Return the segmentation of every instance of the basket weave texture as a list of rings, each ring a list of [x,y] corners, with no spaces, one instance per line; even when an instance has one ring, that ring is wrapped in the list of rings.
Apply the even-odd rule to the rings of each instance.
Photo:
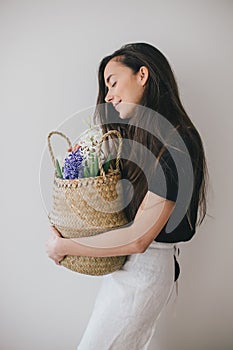
[[[99,156],[99,162],[100,176],[68,180],[59,178],[56,172],[54,173],[53,194],[52,209],[48,216],[50,223],[55,226],[64,238],[74,238],[92,236],[125,225],[128,221],[123,210],[123,190],[119,182],[121,178],[119,167],[119,162],[122,143],[121,134],[116,130],[111,130],[102,136],[99,145],[99,151],[105,138],[113,133],[118,136],[119,146],[116,163],[116,169],[111,169],[105,173]],[[120,269],[124,265],[127,256],[98,257],[72,256],[67,256],[59,263],[63,266],[79,273],[98,276],[108,274]],[[51,157],[55,167],[55,160],[51,146],[50,139],[53,134],[58,134],[66,139],[71,148],[71,143],[67,136],[57,131],[49,132],[48,139],[48,144]]]

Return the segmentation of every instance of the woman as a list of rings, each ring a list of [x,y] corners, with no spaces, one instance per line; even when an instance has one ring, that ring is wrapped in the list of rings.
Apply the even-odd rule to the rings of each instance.
[[[208,173],[203,145],[199,134],[182,106],[173,72],[167,60],[159,50],[147,43],[135,43],[125,45],[101,61],[98,74],[99,82],[99,91],[94,119],[101,125],[103,132],[117,128],[122,134],[124,141],[121,169],[123,178],[129,180],[125,185],[125,212],[131,224],[125,227],[94,236],[75,239],[64,239],[53,226],[50,238],[47,242],[47,253],[58,265],[65,255],[89,256],[93,257],[127,255],[127,260],[122,269],[104,277],[92,315],[78,349],[82,350],[103,349],[147,349],[155,330],[157,320],[172,291],[179,274],[179,266],[175,258],[177,243],[190,240],[196,231],[196,226],[201,224],[206,214],[206,198]],[[113,138],[112,149],[116,146]]]

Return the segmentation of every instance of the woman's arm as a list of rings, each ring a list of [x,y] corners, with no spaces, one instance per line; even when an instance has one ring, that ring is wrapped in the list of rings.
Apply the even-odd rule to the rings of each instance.
[[[112,256],[127,255],[144,252],[150,244],[158,235],[168,220],[175,206],[175,202],[163,198],[154,193],[148,191],[140,206],[136,216],[132,225],[128,227],[116,229],[94,236],[69,239],[60,238],[57,230],[53,228],[55,234],[53,234],[50,241],[47,241],[47,251],[50,257],[57,262],[62,259],[65,255],[103,257]]]

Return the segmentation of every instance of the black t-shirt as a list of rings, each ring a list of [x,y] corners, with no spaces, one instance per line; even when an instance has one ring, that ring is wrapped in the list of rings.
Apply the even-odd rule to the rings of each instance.
[[[198,209],[196,195],[194,200],[195,191],[199,190],[199,185],[201,178],[201,173],[199,170],[198,183],[194,181],[192,161],[192,156],[188,151],[186,154],[175,151],[171,151],[166,150],[161,157],[159,161],[159,165],[153,173],[148,184],[148,190],[176,203],[174,210],[167,222],[159,234],[155,239],[155,241],[160,242],[173,243],[190,240],[194,235],[196,228],[197,213]],[[188,218],[187,211],[189,207],[191,208],[190,213],[190,218]]]

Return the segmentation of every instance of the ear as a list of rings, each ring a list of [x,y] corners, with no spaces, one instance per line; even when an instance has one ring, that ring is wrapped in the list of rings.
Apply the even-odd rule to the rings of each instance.
[[[147,67],[145,66],[141,66],[138,72],[139,82],[143,87],[145,86],[149,76],[149,71]]]

